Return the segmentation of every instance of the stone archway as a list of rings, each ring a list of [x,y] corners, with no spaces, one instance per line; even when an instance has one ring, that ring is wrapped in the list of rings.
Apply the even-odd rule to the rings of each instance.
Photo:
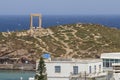
[[[34,28],[33,23],[33,17],[38,17],[39,19],[39,24],[38,28],[42,28],[42,18],[41,14],[31,14],[30,17],[30,29],[33,29]]]

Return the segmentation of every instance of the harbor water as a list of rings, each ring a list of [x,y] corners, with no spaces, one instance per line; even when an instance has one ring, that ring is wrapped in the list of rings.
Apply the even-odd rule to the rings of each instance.
[[[0,70],[0,80],[20,80],[20,79],[24,80],[28,80],[29,77],[34,77],[35,76],[35,72],[34,71],[30,71],[16,70]]]

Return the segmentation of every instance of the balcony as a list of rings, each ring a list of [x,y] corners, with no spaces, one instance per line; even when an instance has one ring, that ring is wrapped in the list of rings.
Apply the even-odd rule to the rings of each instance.
[[[102,77],[103,77],[107,76],[107,72],[101,72],[97,73],[92,73],[87,76],[89,78]]]
[[[92,73],[90,74],[83,72],[85,73],[81,73],[75,74],[71,73],[70,78],[86,78],[84,77],[89,78],[104,77],[107,76],[107,72]]]

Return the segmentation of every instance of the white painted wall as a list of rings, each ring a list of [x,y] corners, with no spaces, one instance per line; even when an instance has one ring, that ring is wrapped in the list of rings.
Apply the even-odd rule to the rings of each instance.
[[[70,73],[73,72],[73,66],[78,66],[78,73],[85,73],[86,70],[86,73],[89,73],[89,67],[90,65],[92,69],[92,73],[94,73],[95,71],[94,67],[96,64],[96,72],[100,72],[104,71],[103,70],[103,65],[102,61],[100,62],[96,62],[98,61],[94,62],[87,63],[81,62],[83,63],[79,62],[64,61],[59,62],[61,61],[49,61],[51,62],[46,62],[47,73],[48,79],[49,80],[62,80],[60,79],[65,80],[69,80]],[[55,66],[61,66],[61,73],[55,73]],[[100,64],[101,66],[101,71],[100,71],[99,66]]]
[[[78,66],[79,68],[78,67],[79,73],[85,71],[85,69],[88,67],[83,64],[74,63],[66,62],[55,62],[53,63],[46,63],[47,73],[48,78],[49,76],[52,77],[56,77],[54,76],[59,77],[69,77],[71,72],[73,72],[73,66]],[[61,73],[55,73],[55,66],[61,66]],[[83,67],[84,67],[84,68],[83,69]]]
[[[101,59],[120,59],[120,52],[116,52],[112,53],[102,53],[101,55]]]
[[[91,70],[93,74],[95,71],[94,67],[96,64],[96,72],[102,72],[103,70],[103,63],[101,62],[97,62],[95,63],[89,63],[87,67],[88,67],[86,71],[87,71],[88,74],[89,72],[89,66],[91,66],[92,70]],[[101,69],[100,70],[99,65],[101,65]]]

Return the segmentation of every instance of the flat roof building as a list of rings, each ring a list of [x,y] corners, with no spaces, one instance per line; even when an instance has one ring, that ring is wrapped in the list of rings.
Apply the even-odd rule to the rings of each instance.
[[[101,54],[101,59],[103,60],[103,64],[104,70],[112,70],[112,64],[115,63],[120,63],[120,52],[117,52],[113,53],[105,53]]]
[[[83,78],[87,80],[87,78],[93,78],[97,77],[104,76],[107,74],[103,72],[103,64],[101,59],[67,59],[59,58],[55,58],[53,59],[45,60],[46,67],[47,71],[47,74],[48,80],[79,80],[83,79]],[[37,64],[38,66],[38,61]]]

